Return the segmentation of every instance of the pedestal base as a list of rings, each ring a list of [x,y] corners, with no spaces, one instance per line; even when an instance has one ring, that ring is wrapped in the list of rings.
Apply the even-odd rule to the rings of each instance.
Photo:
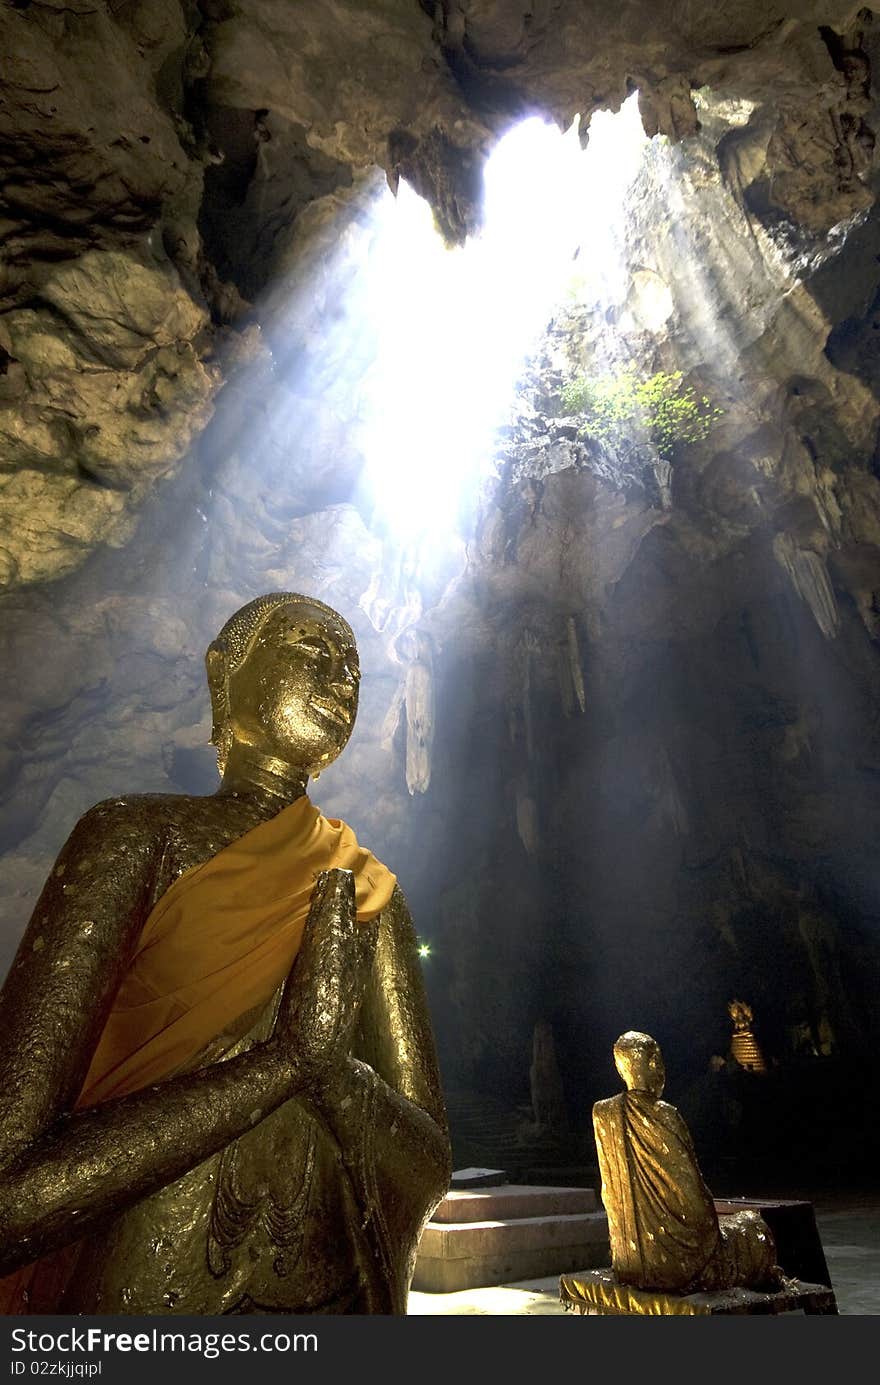
[[[827,1286],[789,1279],[783,1289],[767,1293],[738,1288],[709,1293],[677,1294],[664,1291],[639,1289],[619,1282],[609,1267],[572,1276],[562,1275],[560,1279],[560,1300],[565,1308],[587,1315],[774,1315],[792,1311],[807,1314],[838,1314],[835,1295]]]

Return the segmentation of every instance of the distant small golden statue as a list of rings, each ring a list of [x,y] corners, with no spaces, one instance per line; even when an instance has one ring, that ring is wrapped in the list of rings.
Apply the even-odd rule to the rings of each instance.
[[[766,1073],[766,1064],[752,1027],[754,1017],[752,1008],[747,1002],[733,998],[726,1007],[734,1025],[730,1051],[731,1057],[745,1070],[760,1073]]]
[[[593,1106],[593,1119],[602,1184],[601,1194],[608,1218],[613,1275],[620,1285],[681,1294],[741,1287],[769,1290],[781,1286],[784,1277],[776,1263],[776,1247],[769,1227],[754,1209],[720,1217],[701,1174],[688,1128],[676,1108],[660,1099],[666,1077],[659,1044],[648,1034],[630,1031],[620,1036],[614,1046],[615,1063],[627,1090]],[[584,1299],[575,1277],[562,1276],[561,1288],[571,1303]]]

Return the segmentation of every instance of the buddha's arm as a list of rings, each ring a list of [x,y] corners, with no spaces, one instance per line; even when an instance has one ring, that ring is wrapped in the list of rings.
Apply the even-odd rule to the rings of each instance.
[[[381,918],[371,980],[361,1011],[357,1051],[363,1058],[350,1057],[338,1080],[312,1099],[324,1122],[338,1141],[347,1169],[380,1259],[384,1259],[383,1244],[403,1248],[411,1261],[424,1222],[449,1187],[451,1155],[445,1109],[414,930],[403,894],[397,889]]]
[[[118,805],[100,805],[81,820],[64,849],[41,896],[0,997],[0,1275],[87,1233],[99,1222],[176,1178],[253,1126],[296,1090],[296,1075],[277,1045],[262,1045],[236,1058],[75,1114],[70,1114],[127,962],[150,905],[154,851]]]

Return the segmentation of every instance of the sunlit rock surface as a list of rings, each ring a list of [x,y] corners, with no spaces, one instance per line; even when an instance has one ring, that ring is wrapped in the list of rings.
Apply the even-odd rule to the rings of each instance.
[[[880,802],[877,639],[880,634],[880,483],[877,463],[880,295],[874,88],[878,27],[870,12],[839,3],[695,5],[341,3],[219,0],[195,8],[167,0],[113,10],[94,1],[2,10],[0,156],[6,257],[0,276],[0,544],[2,965],[7,964],[52,858],[78,815],[98,798],[129,791],[210,792],[216,783],[202,652],[233,609],[260,591],[288,588],[317,594],[351,619],[362,647],[363,701],[352,745],[311,791],[326,812],[343,814],[399,874],[433,954],[425,964],[448,1084],[523,1100],[535,1025],[550,1020],[574,1117],[607,1088],[607,1045],[632,1025],[661,1034],[669,1062],[696,1081],[726,1042],[726,1002],[737,992],[753,1001],[768,1052],[790,1057],[798,1045],[841,1057],[878,1038],[876,821]],[[455,541],[416,562],[364,496],[362,387],[375,363],[368,335],[333,329],[356,307],[376,229],[370,209],[401,177],[429,200],[450,242],[477,227],[481,164],[499,132],[536,109],[565,125],[636,90],[650,146],[619,228],[625,273],[593,294],[578,279],[533,354],[496,444],[495,467]],[[571,372],[612,370],[633,359],[646,371],[679,369],[724,410],[709,439],[661,459],[597,446],[562,408],[561,387]],[[438,411],[453,408],[442,358],[424,360]]]

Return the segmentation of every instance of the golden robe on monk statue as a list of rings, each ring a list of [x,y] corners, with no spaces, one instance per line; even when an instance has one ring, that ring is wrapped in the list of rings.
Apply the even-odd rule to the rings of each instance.
[[[754,1209],[720,1216],[701,1174],[689,1131],[677,1109],[660,1099],[666,1078],[660,1047],[650,1035],[628,1030],[614,1045],[615,1064],[627,1090],[594,1106],[593,1117],[603,1201],[607,1213],[614,1279],[622,1286],[684,1294],[741,1287],[764,1290],[778,1289],[783,1282],[771,1230]],[[576,1277],[562,1276],[563,1300],[575,1304],[584,1298]]]
[[[251,602],[234,615],[208,650],[207,665],[222,783],[213,796],[140,795],[100,803],[79,821],[49,877],[0,996],[0,1275],[0,1311],[7,1313],[403,1313],[422,1227],[449,1185],[448,1133],[414,930],[397,881],[343,822],[325,819],[305,794],[307,781],[339,755],[350,735],[357,708],[359,672],[353,631],[334,610],[298,594],[274,593]]]
[[[602,1270],[582,1278],[562,1274],[559,1292],[564,1305],[595,1313],[680,1313],[675,1297],[735,1288],[774,1290],[784,1284],[770,1227],[754,1209],[720,1217],[697,1164],[692,1138],[678,1111],[660,1098],[666,1077],[659,1046],[651,1036],[630,1029],[614,1043],[614,1061],[627,1089],[592,1108],[601,1183],[601,1199],[607,1211],[612,1273]]]

